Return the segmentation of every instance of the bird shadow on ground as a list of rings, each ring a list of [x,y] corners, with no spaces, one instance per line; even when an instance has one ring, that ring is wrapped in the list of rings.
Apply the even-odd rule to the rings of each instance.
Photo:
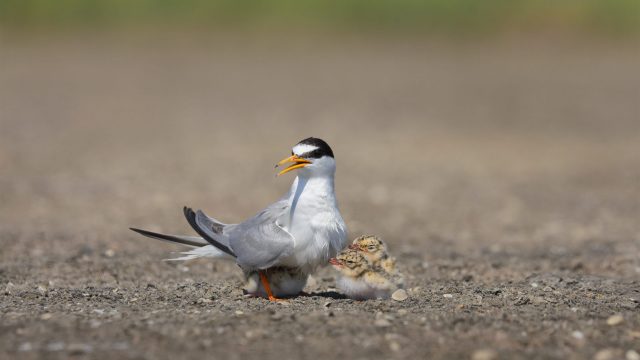
[[[334,299],[335,300],[346,299],[348,298],[344,295],[334,291],[323,291],[321,292],[316,292],[308,293],[304,292],[299,294],[300,297],[321,297]]]

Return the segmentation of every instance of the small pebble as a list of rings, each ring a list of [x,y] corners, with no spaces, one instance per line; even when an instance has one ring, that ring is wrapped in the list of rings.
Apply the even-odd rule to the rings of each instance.
[[[403,301],[407,299],[408,297],[407,292],[403,289],[398,289],[391,296],[393,300],[399,301]]]
[[[12,282],[8,282],[6,286],[4,292],[5,290],[5,294],[7,295],[11,294],[11,292],[15,286]]]
[[[443,297],[446,298],[453,298],[453,295],[451,294],[443,294]]]
[[[479,349],[481,350],[477,350],[471,355],[472,360],[492,360],[497,358],[497,354],[494,350],[488,349]]]
[[[30,342],[26,342],[19,345],[18,350],[20,352],[25,352],[33,350],[33,347],[31,343]]]
[[[48,344],[47,343],[46,350],[54,352],[55,351],[60,351],[64,350],[65,346],[64,342],[52,342]]]
[[[47,320],[51,319],[53,315],[49,313],[44,313],[46,314],[42,314],[40,317],[41,320]]]
[[[387,320],[383,318],[379,318],[374,321],[374,325],[377,327],[386,327],[391,326],[391,323]]]
[[[608,326],[615,326],[620,324],[624,322],[624,319],[622,315],[617,314],[609,317],[606,322]]]
[[[630,350],[628,350],[625,355],[626,360],[640,360],[640,354],[636,351],[632,349]]]
[[[236,310],[235,313],[237,315],[243,315],[244,313],[244,312],[240,310]]]
[[[99,321],[94,319],[91,319],[89,322],[89,326],[94,329],[99,327],[103,324]]]
[[[391,341],[389,344],[389,346],[390,350],[394,352],[398,352],[401,348],[400,344],[399,343],[395,341]]]
[[[571,335],[576,339],[579,340],[583,340],[584,338],[584,334],[580,331],[576,331],[578,330],[574,331],[573,331]]]
[[[536,288],[539,286],[538,284],[534,282],[534,283],[529,284],[531,285],[531,287]]]
[[[608,348],[610,349],[603,349],[599,351],[595,354],[593,359],[596,360],[611,360],[620,358],[621,355],[617,349],[612,349]]]

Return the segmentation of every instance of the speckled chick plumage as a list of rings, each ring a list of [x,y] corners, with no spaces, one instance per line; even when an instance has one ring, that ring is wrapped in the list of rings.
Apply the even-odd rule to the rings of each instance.
[[[384,299],[389,298],[392,292],[399,288],[393,280],[381,267],[372,265],[363,255],[360,251],[352,249],[346,249],[329,262],[341,273],[336,285],[340,291],[350,298],[359,300],[374,299]]]
[[[388,249],[386,244],[380,237],[373,235],[364,235],[355,239],[350,246],[350,249],[359,251],[373,267],[380,267],[393,282],[401,289],[404,285],[404,279],[402,275],[398,270],[396,264],[396,259],[388,254]]]

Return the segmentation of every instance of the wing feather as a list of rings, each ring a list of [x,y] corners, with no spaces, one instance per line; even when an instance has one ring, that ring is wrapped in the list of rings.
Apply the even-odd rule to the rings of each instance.
[[[225,243],[226,239],[223,240],[221,234],[215,234],[207,220],[209,218],[200,211],[196,214],[192,209],[185,206],[183,210],[185,217],[193,229],[208,242],[220,250],[230,255],[235,257],[234,253]]]
[[[183,244],[188,246],[197,247],[202,247],[210,244],[207,241],[200,237],[177,235],[173,235],[157,233],[141,229],[133,228],[129,229],[140,234],[147,237],[165,241]]]
[[[229,240],[229,245],[237,257],[237,263],[244,268],[257,269],[264,269],[276,265],[280,259],[288,256],[292,253],[294,245],[294,237],[280,225],[278,221],[285,215],[288,209],[288,203],[284,198],[266,208],[255,216],[238,225],[231,226],[224,231]]]

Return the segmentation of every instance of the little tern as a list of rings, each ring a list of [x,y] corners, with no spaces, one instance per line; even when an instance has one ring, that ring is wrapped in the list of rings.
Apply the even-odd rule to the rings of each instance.
[[[289,190],[282,198],[243,222],[236,224],[226,224],[206,215],[203,211],[184,207],[184,214],[188,222],[201,237],[162,234],[134,228],[130,229],[145,236],[195,247],[176,260],[186,260],[203,257],[234,259],[244,272],[249,283],[253,283],[248,290],[252,295],[265,296],[274,302],[279,297],[291,296],[300,293],[304,287],[309,274],[319,266],[325,264],[346,246],[346,227],[338,208],[334,188],[336,164],[333,152],[329,145],[321,139],[310,137],[299,142],[292,149],[291,155],[278,163],[276,167],[289,163],[290,165],[279,172],[277,176],[296,170],[297,176]],[[256,286],[258,277],[263,288]]]

